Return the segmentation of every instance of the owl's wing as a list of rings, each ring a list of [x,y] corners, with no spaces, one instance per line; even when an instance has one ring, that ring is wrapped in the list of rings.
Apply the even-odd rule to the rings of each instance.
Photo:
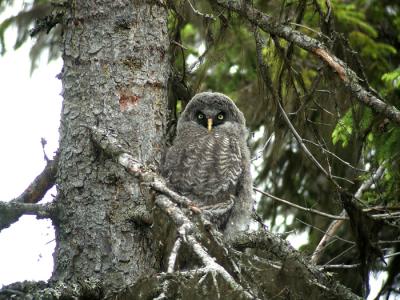
[[[189,143],[184,143],[184,139],[178,139],[168,150],[165,159],[162,170],[162,174],[165,178],[170,186],[177,192],[185,194],[189,190],[192,184],[189,173],[191,167],[195,162],[196,154],[196,150],[191,147]]]
[[[253,184],[251,175],[250,170],[250,153],[246,143],[242,141],[244,143],[238,142],[234,145],[240,149],[241,157],[240,156],[241,171],[239,177],[237,181],[234,204],[228,221],[224,230],[224,234],[225,238],[229,240],[235,236],[238,232],[242,231],[247,230],[251,217],[251,212],[253,204],[252,192],[253,188]]]

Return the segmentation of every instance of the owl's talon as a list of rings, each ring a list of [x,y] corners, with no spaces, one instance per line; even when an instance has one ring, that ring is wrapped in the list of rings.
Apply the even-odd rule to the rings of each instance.
[[[192,210],[190,211],[196,214],[200,214],[202,211],[200,208],[194,205],[190,206],[189,205],[189,209]]]

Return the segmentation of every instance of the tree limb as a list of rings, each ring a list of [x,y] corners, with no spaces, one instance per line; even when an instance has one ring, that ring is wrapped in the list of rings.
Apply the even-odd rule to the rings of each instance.
[[[272,17],[252,7],[244,1],[220,0],[214,0],[218,5],[236,13],[264,31],[289,41],[315,55],[320,59],[334,71],[345,86],[359,102],[369,107],[375,112],[383,115],[398,125],[400,125],[400,111],[395,107],[386,103],[371,92],[372,89],[368,90],[363,87],[360,83],[360,79],[357,75],[347,64],[331,53],[323,43],[286,25],[278,24],[273,21]]]
[[[23,203],[36,203],[40,201],[44,196],[49,189],[53,186],[55,182],[58,165],[59,157],[58,152],[53,160],[49,160],[44,169],[25,190],[21,195],[11,201]]]
[[[299,276],[302,276],[305,281],[308,281],[313,284],[318,284],[330,290],[335,289],[339,296],[339,293],[343,299],[361,299],[342,286],[334,282],[327,276],[321,272],[318,267],[308,261],[286,241],[283,240],[266,230],[261,230],[248,234],[240,234],[236,236],[234,240],[231,241],[233,247],[239,250],[243,250],[247,248],[252,248],[263,249],[267,251],[275,257],[282,261],[285,268],[285,265],[288,269],[290,264],[290,268],[300,273]],[[332,284],[337,285],[333,288]]]
[[[315,266],[311,266],[308,261],[303,258],[301,254],[292,248],[287,242],[268,232],[249,234],[239,233],[233,244],[239,251],[252,246],[251,242],[261,243],[282,262],[282,266],[267,264],[260,258],[240,252],[228,246],[226,242],[219,243],[211,228],[207,231],[206,227],[202,229],[189,219],[178,205],[192,204],[189,199],[177,199],[175,193],[166,192],[165,195],[158,195],[154,203],[162,212],[168,216],[177,229],[180,241],[173,244],[166,276],[151,276],[143,278],[120,294],[120,299],[129,299],[129,295],[134,295],[145,286],[147,291],[150,285],[162,287],[161,292],[157,299],[167,299],[169,294],[178,288],[185,290],[187,280],[197,280],[197,286],[201,286],[206,277],[210,275],[212,280],[211,284],[218,294],[223,286],[228,286],[230,291],[241,298],[256,298],[256,295],[265,295],[272,292],[267,287],[257,287],[256,281],[251,279],[254,274],[263,277],[266,282],[265,275],[273,276],[277,281],[284,271],[288,276],[295,276],[297,280],[301,280],[317,294],[329,294],[329,299],[359,299],[357,296],[319,271]],[[154,181],[158,182],[157,190],[163,193],[168,189],[165,185],[163,179],[154,171],[141,164],[128,153],[124,152],[123,147],[118,144],[118,140],[110,135],[106,131],[92,126],[91,131],[94,141],[120,164],[143,183],[151,188]],[[187,245],[200,260],[201,265],[184,275],[178,270],[174,271],[175,256],[180,243]],[[275,281],[271,280],[275,295],[282,286]],[[228,299],[225,294],[220,299]],[[273,270],[274,274],[269,274]],[[205,235],[212,236],[207,238]]]
[[[53,160],[49,161],[43,170],[25,190],[20,196],[8,202],[0,202],[0,231],[3,229],[8,227],[19,219],[24,214],[36,215],[41,218],[51,218],[54,210],[50,205],[34,205],[41,200],[49,189],[53,186],[55,182],[59,157],[57,153]]]

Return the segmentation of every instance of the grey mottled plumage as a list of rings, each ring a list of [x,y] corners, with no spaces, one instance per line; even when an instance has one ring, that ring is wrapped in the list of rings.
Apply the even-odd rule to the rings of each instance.
[[[220,228],[230,235],[239,229],[243,229],[249,218],[252,202],[251,196],[252,192],[252,182],[250,174],[250,164],[249,151],[246,143],[247,133],[244,116],[230,98],[220,93],[205,92],[198,94],[190,101],[179,119],[177,129],[177,135],[172,146],[168,149],[163,167],[163,174],[166,178],[169,186],[176,191],[192,200],[199,206],[214,212],[218,211],[218,207],[225,209],[224,213],[213,220]],[[210,125],[208,119],[212,119],[213,125],[209,131]]]

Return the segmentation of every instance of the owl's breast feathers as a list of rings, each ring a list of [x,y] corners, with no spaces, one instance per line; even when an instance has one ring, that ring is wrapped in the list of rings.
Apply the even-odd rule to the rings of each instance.
[[[190,132],[184,133],[185,137],[180,139],[181,142],[173,145],[169,150],[167,154],[165,163],[167,172],[165,174],[169,185],[178,192],[188,197],[199,204],[204,205],[214,204],[227,201],[237,193],[237,185],[244,168],[242,164],[243,159],[238,137],[223,131],[214,131],[208,134],[204,134],[204,132]]]

